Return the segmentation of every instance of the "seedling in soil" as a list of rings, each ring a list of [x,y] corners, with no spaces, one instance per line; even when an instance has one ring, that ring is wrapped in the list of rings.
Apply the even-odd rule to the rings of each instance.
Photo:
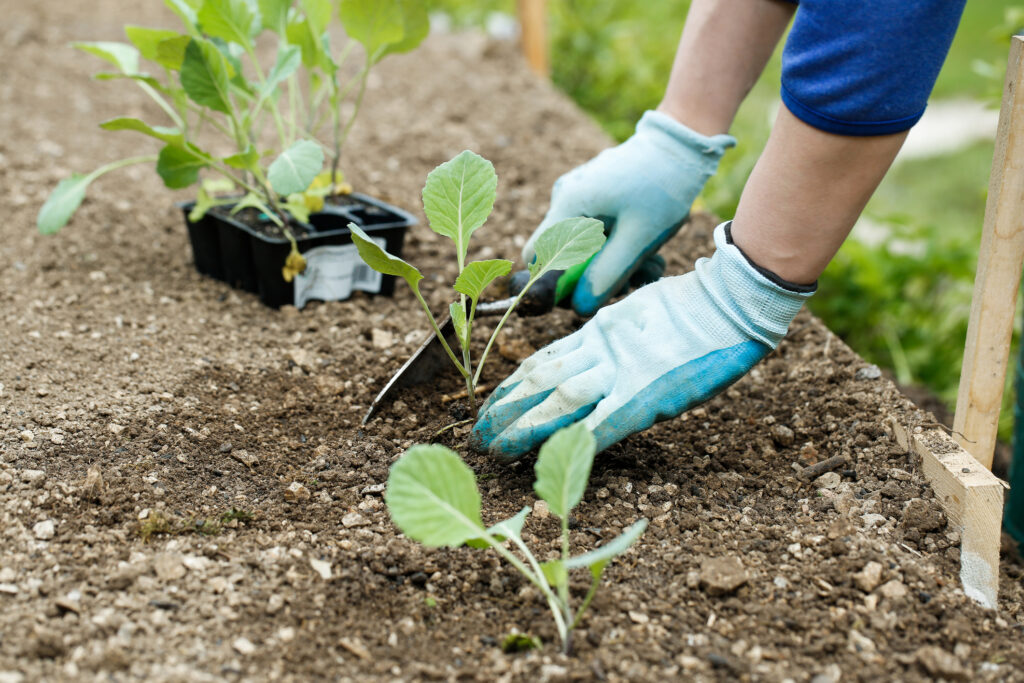
[[[513,311],[537,280],[550,271],[565,270],[583,263],[601,248],[605,240],[603,222],[590,218],[569,218],[554,224],[540,236],[535,245],[536,259],[528,265],[529,279],[521,291],[516,295],[493,331],[474,369],[470,349],[470,341],[478,303],[483,292],[495,280],[510,273],[513,263],[504,259],[490,259],[466,263],[470,237],[484,224],[491,212],[496,196],[497,176],[491,162],[467,150],[437,167],[429,174],[422,194],[425,210],[431,230],[454,241],[459,274],[452,287],[459,296],[448,308],[461,352],[460,361],[441,332],[437,321],[419,290],[419,282],[425,277],[415,267],[383,250],[352,222],[349,226],[361,257],[370,267],[384,274],[400,277],[409,285],[427,316],[435,334],[451,361],[465,380],[470,405],[475,409],[475,395],[487,357],[501,329]]]
[[[516,516],[485,528],[481,516],[481,499],[473,472],[456,453],[440,445],[419,445],[411,447],[390,469],[385,498],[392,520],[405,535],[429,547],[468,545],[475,548],[492,548],[539,590],[549,607],[565,653],[569,653],[572,645],[571,636],[597,591],[603,571],[611,560],[624,552],[641,536],[647,525],[647,519],[639,520],[614,539],[598,548],[576,556],[570,556],[568,515],[579,504],[585,490],[596,451],[596,440],[581,422],[554,434],[542,447],[535,467],[536,479],[534,490],[561,521],[561,551],[557,558],[541,562],[523,541],[521,533],[531,508],[526,506]],[[589,569],[592,585],[577,609],[573,610],[570,602],[569,573],[579,569]]]
[[[340,52],[331,50],[329,31],[334,3],[322,0],[164,0],[183,23],[183,32],[127,25],[124,30],[129,42],[78,42],[73,46],[113,65],[116,70],[97,74],[97,80],[128,79],[137,84],[163,111],[168,125],[153,125],[133,117],[117,117],[99,125],[106,130],[131,130],[161,141],[159,155],[146,155],[115,161],[86,174],[75,173],[58,184],[37,215],[38,230],[54,234],[68,222],[81,203],[91,182],[108,172],[137,163],[153,163],[167,188],[180,189],[198,183],[200,171],[208,170],[218,175],[202,183],[190,220],[197,221],[214,206],[233,205],[232,214],[251,206],[280,228],[293,245],[284,278],[305,269],[289,224],[308,222],[310,213],[322,209],[325,197],[350,192],[339,170],[341,152],[362,103],[370,69],[388,54],[413,50],[430,28],[425,7],[409,0],[341,0],[338,13],[350,40]],[[364,47],[365,60],[355,74],[345,78],[340,69],[356,41]],[[277,44],[274,64],[261,64],[255,45],[268,32]],[[317,132],[329,123],[331,134],[328,143],[318,141]],[[351,94],[354,107],[343,115],[341,103]],[[141,59],[148,60],[153,74],[140,65]],[[322,172],[326,155],[330,169]]]

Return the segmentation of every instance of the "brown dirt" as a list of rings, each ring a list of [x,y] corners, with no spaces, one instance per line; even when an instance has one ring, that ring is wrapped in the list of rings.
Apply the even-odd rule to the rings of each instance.
[[[124,82],[94,86],[86,79],[97,64],[65,47],[72,39],[118,39],[122,22],[159,25],[172,21],[156,2],[142,9],[115,2],[31,4],[0,0],[6,20],[1,28],[0,139],[0,261],[4,274],[0,352],[0,680],[112,679],[609,680],[838,680],[951,678],[1024,680],[1024,619],[1018,569],[1005,564],[998,612],[979,609],[957,589],[958,536],[946,526],[914,464],[894,446],[883,419],[923,419],[888,380],[856,380],[862,361],[809,314],[801,314],[781,348],[726,394],[689,414],[627,440],[599,457],[573,533],[575,547],[588,549],[643,515],[652,525],[637,547],[611,567],[569,659],[558,654],[543,605],[493,554],[468,549],[427,551],[397,535],[375,490],[402,449],[429,438],[458,411],[438,397],[460,388],[454,376],[407,394],[365,429],[358,423],[373,394],[427,332],[409,294],[275,311],[194,272],[176,199],[148,169],[132,169],[98,183],[72,226],[56,239],[34,234],[34,213],[53,184],[71,169],[85,170],[149,144],[130,135],[98,132],[95,123],[119,113],[159,114]],[[388,59],[373,78],[366,112],[353,138],[345,168],[355,188],[419,213],[418,194],[427,171],[465,147],[496,163],[500,198],[474,255],[512,257],[541,216],[552,180],[609,143],[570,103],[528,74],[509,47],[465,36],[436,38],[414,55]],[[530,459],[507,466],[467,452],[458,431],[448,439],[480,476],[489,521],[532,503]],[[425,283],[438,310],[446,294],[434,285],[453,276],[448,244],[421,226],[410,235],[406,255],[435,277]],[[711,217],[701,216],[667,248],[670,272],[681,272],[710,249]],[[509,341],[538,347],[580,324],[561,310],[545,318],[513,321]],[[820,491],[795,469],[837,455],[847,459],[837,488]],[[504,655],[494,642],[516,629],[543,637],[543,651]],[[709,572],[734,564],[738,557],[748,577],[744,585],[724,595]],[[544,549],[558,532],[550,519],[529,521],[527,539]],[[486,372],[493,383],[514,367],[503,359]],[[332,564],[329,581],[313,570],[311,559]],[[879,589],[863,567],[877,561]],[[309,495],[289,502],[293,481]]]

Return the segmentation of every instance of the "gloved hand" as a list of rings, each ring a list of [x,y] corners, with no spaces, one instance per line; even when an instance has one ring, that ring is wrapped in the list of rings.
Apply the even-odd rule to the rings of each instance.
[[[559,220],[582,215],[601,219],[613,226],[608,241],[588,267],[576,287],[572,299],[573,308],[580,314],[591,315],[619,291],[637,268],[679,229],[688,216],[691,205],[717,167],[724,150],[735,145],[735,139],[728,135],[702,136],[664,113],[649,110],[642,117],[633,136],[618,146],[604,151],[593,159],[559,178],[553,186],[550,209],[523,249],[524,263],[531,263],[534,257],[533,245],[540,234]]]
[[[730,241],[727,222],[714,230],[716,253],[698,261],[693,272],[660,280],[603,309],[576,332],[531,355],[484,403],[470,440],[475,447],[499,456],[514,457],[527,453],[559,429],[581,420],[595,435],[599,450],[712,398],[741,377],[779,344],[792,320],[816,286],[790,285],[756,266]]]

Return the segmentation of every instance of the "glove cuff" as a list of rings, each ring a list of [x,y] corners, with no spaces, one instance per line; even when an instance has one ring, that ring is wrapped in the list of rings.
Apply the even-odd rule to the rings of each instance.
[[[727,230],[731,223],[723,223],[713,231],[716,250],[712,257],[699,260],[694,268],[702,284],[721,310],[749,335],[775,349],[785,335],[792,320],[817,288],[801,287],[798,291],[768,277],[745,256],[741,250],[728,239]]]
[[[637,124],[635,132],[640,135],[660,137],[668,149],[680,148],[690,153],[695,152],[706,157],[716,165],[726,150],[736,145],[736,139],[728,134],[720,134],[708,137],[692,130],[671,116],[656,110],[647,110]]]

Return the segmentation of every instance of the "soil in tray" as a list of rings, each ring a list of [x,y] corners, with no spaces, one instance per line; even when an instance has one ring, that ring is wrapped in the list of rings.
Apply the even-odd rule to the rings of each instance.
[[[270,238],[280,240],[287,239],[283,229],[275,223],[266,218],[262,211],[253,207],[246,207],[232,214],[230,205],[211,208],[210,212],[226,218],[231,218],[245,225],[257,233]],[[289,221],[288,228],[296,239],[316,234],[316,223],[317,216],[313,215],[311,219],[312,225],[307,225],[293,220]],[[361,206],[364,210],[378,208],[346,196],[326,197],[325,204],[334,207],[346,207]],[[332,225],[327,229],[337,229],[337,220],[332,220]]]

